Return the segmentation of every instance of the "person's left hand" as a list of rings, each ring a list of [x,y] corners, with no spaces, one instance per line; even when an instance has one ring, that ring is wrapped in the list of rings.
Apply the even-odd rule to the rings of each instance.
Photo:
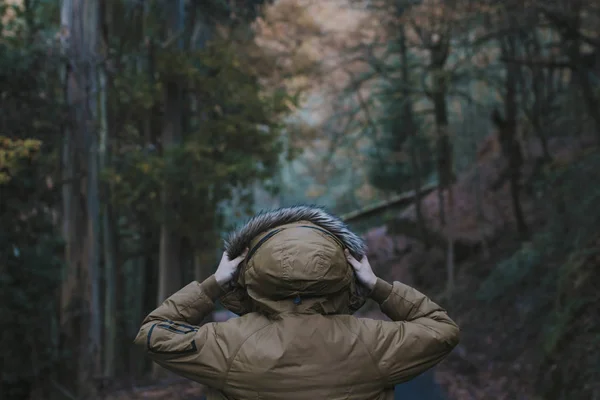
[[[351,254],[346,248],[345,250],[345,254],[348,261],[351,265],[354,271],[359,282],[370,290],[374,288],[378,278],[374,273],[368,259],[365,254],[360,261],[355,258]]]
[[[224,252],[218,267],[214,275],[220,286],[224,285],[232,280],[236,273],[240,263],[244,260],[248,252],[247,248],[241,255],[231,260],[229,258],[228,254]]]

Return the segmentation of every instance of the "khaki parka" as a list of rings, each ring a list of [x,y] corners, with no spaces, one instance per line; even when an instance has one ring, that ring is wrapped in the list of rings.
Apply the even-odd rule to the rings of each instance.
[[[344,256],[344,247],[360,258],[364,253],[364,244],[340,220],[317,208],[293,207],[259,215],[230,237],[225,247],[232,258],[240,254],[247,245],[250,249],[236,279],[226,287],[220,287],[213,275],[201,283],[192,282],[171,296],[146,317],[135,340],[156,363],[171,371],[207,386],[207,399],[345,399],[349,400],[392,399],[394,385],[410,380],[440,362],[459,342],[459,329],[443,309],[417,290],[399,282],[391,284],[379,279],[370,294],[363,292]],[[391,321],[357,318],[352,315],[368,297],[374,300]],[[217,300],[241,317],[218,323],[198,324],[211,313]]]

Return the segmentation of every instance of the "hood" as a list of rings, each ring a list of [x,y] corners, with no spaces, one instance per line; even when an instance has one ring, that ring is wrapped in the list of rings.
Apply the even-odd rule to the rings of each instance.
[[[230,234],[225,243],[225,249],[232,259],[242,254],[245,248],[249,247],[250,242],[260,234],[268,230],[287,224],[302,221],[308,221],[326,230],[336,236],[349,250],[355,258],[360,259],[366,254],[366,247],[364,242],[358,235],[354,234],[340,218],[328,212],[323,207],[302,205],[261,212],[250,219],[238,229]]]
[[[249,247],[249,252],[232,283],[232,288],[220,301],[226,308],[239,315],[257,311],[270,316],[278,315],[286,312],[330,314],[351,314],[360,308],[367,299],[364,290],[357,282],[351,267],[347,262],[344,253],[346,248],[357,258],[362,258],[366,250],[363,240],[355,234],[337,217],[318,207],[298,206],[263,212],[255,216],[229,236],[224,248],[233,259]]]

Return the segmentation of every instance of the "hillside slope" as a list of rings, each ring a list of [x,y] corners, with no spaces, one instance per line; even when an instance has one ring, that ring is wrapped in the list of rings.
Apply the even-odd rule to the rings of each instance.
[[[503,161],[493,136],[481,146],[477,165],[453,185],[457,212],[454,236],[462,252],[456,252],[457,267],[456,290],[451,298],[445,297],[445,251],[435,246],[426,250],[412,230],[405,231],[408,222],[416,223],[414,206],[407,209],[384,226],[370,230],[365,236],[370,247],[372,260],[380,274],[390,279],[398,279],[414,285],[442,303],[462,328],[462,344],[437,370],[438,379],[454,399],[592,399],[599,395],[600,335],[600,298],[597,286],[600,276],[600,155],[590,142],[581,143],[571,139],[555,139],[551,141],[552,163],[540,169],[536,161],[540,151],[531,145],[528,153],[530,157],[524,169],[524,180],[529,186],[522,199],[531,233],[530,241],[520,242],[516,231],[508,187],[491,188],[503,169]],[[432,193],[423,199],[422,206],[428,229],[444,237],[449,233],[439,225],[437,194]]]

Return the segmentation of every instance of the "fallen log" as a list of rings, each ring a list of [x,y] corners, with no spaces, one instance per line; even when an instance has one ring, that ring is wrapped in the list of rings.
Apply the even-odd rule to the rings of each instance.
[[[416,195],[416,191],[412,190],[391,197],[388,199],[362,208],[342,215],[341,218],[344,222],[354,222],[374,216],[379,215],[391,208],[403,208],[409,205],[413,202]],[[437,182],[436,182],[423,186],[420,190],[420,195],[424,196],[428,194],[432,191],[437,188]]]

